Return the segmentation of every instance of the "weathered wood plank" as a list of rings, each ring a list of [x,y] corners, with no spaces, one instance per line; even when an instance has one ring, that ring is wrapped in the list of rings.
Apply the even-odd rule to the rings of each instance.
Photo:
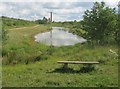
[[[99,62],[92,61],[94,62],[86,61],[59,61],[56,63],[67,64],[99,64]]]

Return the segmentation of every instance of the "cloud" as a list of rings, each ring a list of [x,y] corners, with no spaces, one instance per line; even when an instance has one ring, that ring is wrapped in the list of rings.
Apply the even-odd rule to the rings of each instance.
[[[0,4],[0,12],[5,12],[7,10],[7,6],[5,4],[1,3]]]
[[[103,1],[108,2],[119,2],[119,0],[82,0],[84,1],[76,0],[25,0],[27,1],[23,0],[1,0],[0,2],[46,2],[44,3],[49,2],[59,2],[57,3],[62,2],[97,2],[95,1],[99,2]]]
[[[90,9],[93,5],[93,1],[90,1],[86,0],[82,2],[81,2],[78,0],[50,0],[51,1],[43,0],[45,1],[39,0],[40,1],[36,0],[29,0],[29,2],[27,1],[24,2],[24,0],[4,0],[4,1],[0,3],[0,13],[3,13],[1,14],[9,17],[21,18],[29,20],[33,20],[40,19],[44,17],[45,17],[49,18],[50,16],[50,12],[53,12],[53,20],[56,21],[73,20],[78,20],[82,19],[82,16],[84,12],[86,9]],[[105,3],[111,7],[116,7],[117,5],[117,0],[116,1],[110,0],[105,0],[103,1],[107,1],[107,3]],[[99,2],[103,0],[99,0],[98,0]]]
[[[116,0],[111,0],[108,2],[106,2],[107,5],[111,7],[117,7],[119,1],[118,0],[114,1]]]
[[[23,9],[21,12],[22,15],[28,15],[30,12],[30,10],[28,9]]]

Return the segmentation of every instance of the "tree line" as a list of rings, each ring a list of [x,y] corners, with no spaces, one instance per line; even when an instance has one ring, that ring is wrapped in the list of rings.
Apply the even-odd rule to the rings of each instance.
[[[42,18],[44,19],[39,19],[35,21],[36,23],[41,24],[45,24],[50,23],[50,19],[48,19],[45,17]]]

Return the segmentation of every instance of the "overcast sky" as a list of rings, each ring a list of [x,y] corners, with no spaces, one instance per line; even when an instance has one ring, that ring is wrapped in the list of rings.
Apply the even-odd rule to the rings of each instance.
[[[24,19],[31,20],[41,19],[41,18],[45,17],[49,18],[50,16],[50,12],[53,12],[53,20],[55,21],[76,20],[81,20],[85,10],[92,8],[93,4],[94,1],[100,1],[98,2],[103,1],[101,0],[84,0],[84,2],[80,2],[80,0],[49,0],[49,2],[46,0],[26,0],[26,3],[25,0],[2,0],[4,1],[0,1],[0,16],[6,16],[11,17]],[[118,2],[119,0],[102,0],[104,1],[105,1],[107,5],[113,8],[113,7],[117,7]]]

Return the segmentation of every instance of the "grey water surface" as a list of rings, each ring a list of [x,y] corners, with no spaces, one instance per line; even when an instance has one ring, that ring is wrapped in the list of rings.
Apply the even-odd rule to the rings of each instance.
[[[69,31],[65,31],[63,27],[52,27],[52,30],[48,32],[40,33],[36,35],[35,36],[35,41],[40,42],[41,42],[47,45],[58,46],[65,46],[74,45],[78,43],[82,43],[87,41],[87,40],[81,37],[68,32]]]

